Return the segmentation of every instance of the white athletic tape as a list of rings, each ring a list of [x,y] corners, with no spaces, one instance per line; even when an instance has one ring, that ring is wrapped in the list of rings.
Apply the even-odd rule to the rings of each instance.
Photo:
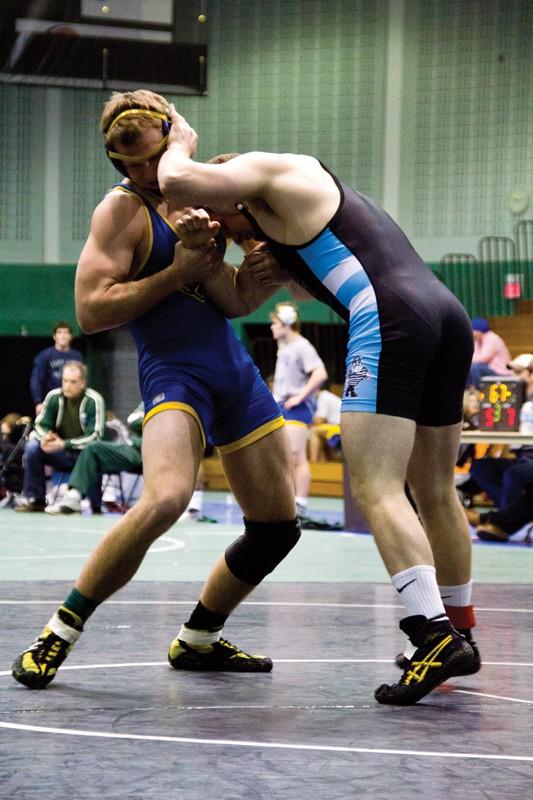
[[[72,644],[73,644],[79,639],[81,632],[63,622],[56,612],[50,620],[47,626],[58,636]]]

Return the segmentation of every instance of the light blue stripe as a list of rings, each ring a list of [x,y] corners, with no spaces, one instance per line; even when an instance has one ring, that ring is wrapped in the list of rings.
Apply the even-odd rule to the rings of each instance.
[[[297,251],[319,280],[323,282],[330,272],[343,261],[354,256],[351,252],[332,232],[328,227],[314,242],[307,246],[299,249]]]
[[[340,286],[336,293],[337,298],[344,306],[348,307],[353,298],[361,291],[369,286],[370,282],[367,275],[363,269],[354,274]]]

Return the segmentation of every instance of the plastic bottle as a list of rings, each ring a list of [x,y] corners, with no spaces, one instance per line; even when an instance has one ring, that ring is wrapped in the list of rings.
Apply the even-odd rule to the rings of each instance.
[[[520,413],[520,422],[519,429],[520,433],[533,434],[533,401],[528,401],[523,404]]]

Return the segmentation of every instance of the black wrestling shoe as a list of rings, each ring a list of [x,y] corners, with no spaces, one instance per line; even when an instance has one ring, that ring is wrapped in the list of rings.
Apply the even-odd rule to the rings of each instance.
[[[213,644],[194,647],[177,638],[171,643],[168,654],[168,660],[175,669],[202,671],[260,672],[269,672],[273,669],[272,659],[259,655],[250,655],[242,651],[226,640],[221,638]]]
[[[475,662],[474,650],[462,635],[456,631],[448,620],[433,622],[420,615],[416,615],[402,619],[399,626],[408,636],[417,649],[400,679],[399,683],[391,685],[383,684],[375,692],[375,698],[379,703],[404,706],[413,705],[439,685],[452,677],[472,673]]]
[[[471,629],[458,629],[458,631],[466,640],[472,649],[474,654],[474,658],[468,670],[459,674],[466,675],[474,674],[480,671],[482,665],[480,653],[477,644],[472,638]]]
[[[476,642],[472,639],[471,630],[469,629],[459,629],[458,631],[466,640],[470,645],[474,653],[474,659],[472,663],[468,665],[465,671],[461,673],[456,673],[459,675],[467,675],[474,674],[480,671],[481,667],[481,657]],[[395,659],[395,664],[403,671],[409,668],[411,664],[411,659],[406,656],[405,653],[399,653]]]
[[[61,606],[56,613],[28,649],[22,652],[13,663],[12,670],[12,676],[19,682],[32,689],[44,689],[53,679],[59,667],[67,656],[83,630],[81,620],[76,614]]]

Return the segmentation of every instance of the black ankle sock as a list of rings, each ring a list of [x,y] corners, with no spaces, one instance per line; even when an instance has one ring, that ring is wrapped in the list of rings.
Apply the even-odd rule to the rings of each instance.
[[[83,623],[89,618],[99,604],[99,603],[88,598],[83,595],[75,588],[73,588],[63,604],[64,607],[70,610],[77,615],[81,619]]]
[[[222,628],[226,620],[229,615],[211,611],[204,607],[199,600],[188,621],[185,623],[188,628],[213,631]]]

